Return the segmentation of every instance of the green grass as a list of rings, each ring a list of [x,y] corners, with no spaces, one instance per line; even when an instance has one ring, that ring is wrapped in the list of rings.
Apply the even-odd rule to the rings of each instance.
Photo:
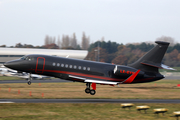
[[[172,67],[176,70],[171,70],[159,69],[160,72],[166,72],[164,71],[171,72],[180,72],[180,67]]]
[[[125,120],[154,120],[152,119],[161,120],[165,120],[163,119],[171,120],[175,120],[175,119],[172,114],[175,111],[179,111],[180,109],[180,104],[146,104],[151,107],[148,111],[147,109],[147,114],[144,114],[144,112],[140,113],[136,111],[135,106],[144,105],[144,104],[135,104],[135,105],[131,110],[125,109],[125,110],[120,107],[120,104],[116,103],[113,104],[107,103],[90,104],[90,103],[86,104],[86,103],[81,104],[61,103],[53,103],[55,104],[49,103],[21,103],[23,104],[18,103],[15,103],[11,104],[0,104],[0,120],[30,120],[34,119],[39,120],[78,120],[85,120],[83,119],[90,120],[118,120],[116,119]],[[166,112],[164,117],[162,114],[159,114],[159,117],[153,113],[153,109],[155,109],[156,108],[166,108],[169,110],[167,114]]]

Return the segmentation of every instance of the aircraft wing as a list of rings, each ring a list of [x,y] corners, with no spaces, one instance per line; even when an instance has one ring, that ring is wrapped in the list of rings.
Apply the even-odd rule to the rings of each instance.
[[[94,83],[102,84],[106,84],[110,85],[108,84],[113,85],[118,85],[120,83],[118,82],[113,82],[105,81],[95,80],[87,79],[83,82]]]
[[[70,78],[81,79],[79,80],[84,80],[85,83],[90,83],[105,84],[111,85],[126,84],[131,83],[133,81],[140,71],[141,70],[138,70],[135,72],[130,76],[122,82],[115,82],[111,81],[113,82],[109,81],[104,81],[106,80],[102,81],[104,80],[99,80],[89,79],[81,77],[70,75],[69,76]]]
[[[89,79],[81,77],[70,75],[69,76],[70,78],[81,79],[79,80],[84,80],[85,83],[91,83],[104,84],[109,84],[116,85],[120,82],[112,82],[99,80]]]

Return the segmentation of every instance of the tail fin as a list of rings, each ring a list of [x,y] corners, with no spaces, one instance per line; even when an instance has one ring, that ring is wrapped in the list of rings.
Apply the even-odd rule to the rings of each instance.
[[[167,49],[169,45],[169,43],[167,42],[159,41],[154,42],[158,44],[159,45],[157,45],[148,52],[142,57],[134,63],[128,66],[133,67],[135,67],[133,68],[139,69],[145,72],[158,72],[158,70],[159,68],[164,69],[171,69],[172,71],[172,68],[170,68],[167,66],[161,64],[162,60]]]

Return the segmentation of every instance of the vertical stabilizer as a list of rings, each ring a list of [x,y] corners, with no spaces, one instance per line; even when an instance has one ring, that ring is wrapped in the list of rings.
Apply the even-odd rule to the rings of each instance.
[[[148,52],[142,57],[134,63],[128,66],[133,67],[135,67],[133,68],[139,69],[145,72],[158,72],[158,68],[162,68],[162,67],[161,63],[165,53],[169,45],[169,43],[167,42],[159,41],[154,42],[158,44],[159,45],[157,45]]]

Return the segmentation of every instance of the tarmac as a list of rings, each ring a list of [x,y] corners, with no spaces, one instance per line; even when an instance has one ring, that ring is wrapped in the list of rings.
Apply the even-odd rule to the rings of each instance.
[[[31,80],[31,83],[53,83],[66,82],[71,82],[73,81],[69,81],[60,79],[51,79],[53,80],[48,79],[46,80]],[[27,80],[0,80],[0,84],[4,84],[13,83],[27,83]]]
[[[59,79],[47,79],[45,80],[33,80],[30,82],[35,83],[52,83],[67,82],[73,82],[71,81]],[[27,83],[27,80],[0,80],[0,84],[17,83]],[[179,76],[167,76],[163,79],[167,80],[165,79],[170,80],[170,79],[173,80],[179,80],[180,78]]]

